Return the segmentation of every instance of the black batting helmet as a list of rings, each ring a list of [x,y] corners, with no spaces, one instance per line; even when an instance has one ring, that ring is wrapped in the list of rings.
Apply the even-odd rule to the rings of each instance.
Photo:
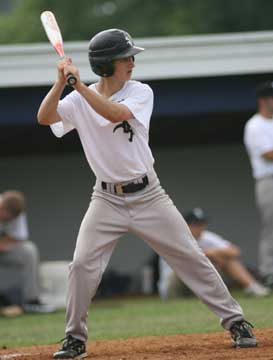
[[[118,29],[110,29],[98,33],[90,40],[89,47],[89,60],[92,70],[98,75],[104,77],[108,77],[113,75],[114,71],[114,60],[125,58],[136,55],[138,53],[144,50],[144,48],[137,47],[135,46],[131,37],[128,33],[122,30]]]

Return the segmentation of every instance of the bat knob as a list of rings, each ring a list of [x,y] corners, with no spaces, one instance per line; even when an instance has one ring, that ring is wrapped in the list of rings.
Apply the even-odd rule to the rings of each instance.
[[[70,73],[67,75],[67,84],[71,86],[74,86],[77,82],[77,80],[75,76]]]

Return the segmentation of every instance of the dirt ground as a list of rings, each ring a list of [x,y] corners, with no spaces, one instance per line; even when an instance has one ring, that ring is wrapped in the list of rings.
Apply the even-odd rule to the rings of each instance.
[[[87,347],[88,353],[88,359],[103,360],[202,360],[219,360],[236,359],[245,360],[258,359],[273,360],[273,328],[271,329],[264,329],[255,331],[259,344],[258,348],[246,349],[232,349],[229,332],[224,332],[205,334],[178,335],[151,337],[133,338],[125,340],[97,341],[89,342]],[[39,346],[24,348],[4,349],[0,349],[0,360],[6,360],[10,359],[29,360],[36,359],[45,360],[52,359],[52,353],[58,349],[59,345],[51,345],[49,346]]]

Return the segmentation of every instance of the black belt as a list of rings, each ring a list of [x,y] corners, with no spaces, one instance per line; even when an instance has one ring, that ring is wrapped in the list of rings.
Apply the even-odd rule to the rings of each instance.
[[[111,192],[111,188],[113,188],[113,192],[116,194],[130,193],[134,193],[143,189],[149,184],[149,181],[147,175],[146,175],[138,180],[142,182],[137,183],[131,182],[132,183],[127,183],[126,185],[121,183],[115,184],[110,184],[103,181],[101,183],[102,189]]]

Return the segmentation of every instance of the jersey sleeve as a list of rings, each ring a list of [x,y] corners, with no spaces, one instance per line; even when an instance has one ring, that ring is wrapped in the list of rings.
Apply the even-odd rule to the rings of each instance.
[[[21,214],[16,218],[7,224],[4,230],[5,233],[11,237],[17,240],[24,241],[22,240],[27,240],[29,236],[27,221],[26,214],[24,213],[22,214]]]
[[[58,105],[57,110],[58,113],[61,118],[63,125],[63,127],[60,126],[60,124],[54,127],[54,123],[51,127],[52,130],[56,136],[61,137],[56,134],[63,134],[60,136],[62,136],[70,131],[75,128],[76,128],[76,121],[78,117],[77,114],[77,110],[78,104],[80,100],[79,96],[80,96],[76,91],[72,91],[72,92],[59,101]]]
[[[244,139],[244,141],[245,145],[250,152],[259,156],[261,156],[265,153],[269,151],[273,150],[273,146],[272,139],[262,127],[252,126],[247,126],[245,130]]]
[[[154,98],[152,89],[146,84],[142,84],[141,86],[136,87],[132,89],[132,94],[120,103],[128,107],[135,119],[139,121],[145,128],[149,129],[150,120],[153,108],[153,102]]]
[[[60,121],[56,123],[50,125],[50,127],[53,133],[56,137],[60,138],[66,134],[71,131],[75,128],[72,124],[67,123],[67,122]]]

